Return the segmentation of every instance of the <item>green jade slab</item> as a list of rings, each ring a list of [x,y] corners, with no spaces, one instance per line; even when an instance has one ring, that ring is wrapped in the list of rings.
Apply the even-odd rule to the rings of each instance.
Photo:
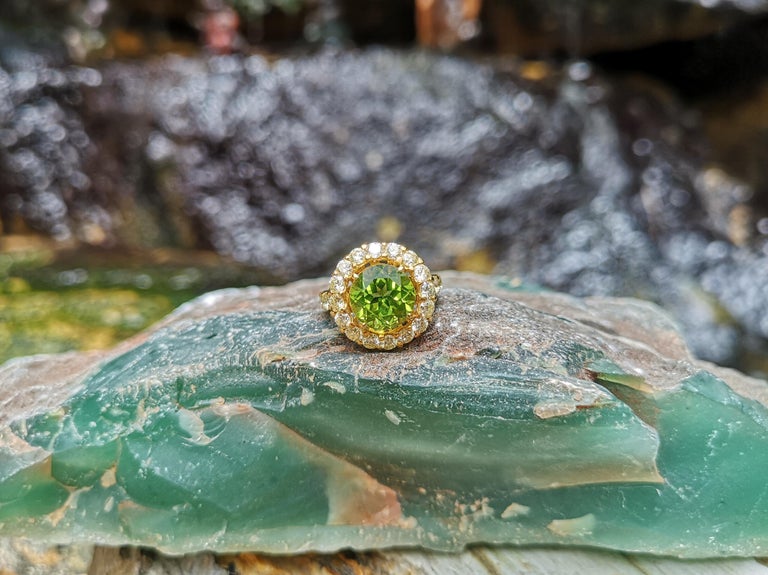
[[[410,546],[457,552],[470,543],[588,546],[684,557],[768,555],[768,386],[762,381],[692,359],[672,322],[653,305],[634,300],[579,299],[559,294],[518,290],[506,279],[447,272],[433,323],[426,334],[403,349],[390,352],[365,351],[341,336],[316,299],[327,280],[306,281],[279,288],[216,291],[184,305],[151,330],[108,351],[18,358],[0,367],[0,535],[32,537],[55,543],[81,541],[152,546],[168,553],[250,551],[289,553]]]

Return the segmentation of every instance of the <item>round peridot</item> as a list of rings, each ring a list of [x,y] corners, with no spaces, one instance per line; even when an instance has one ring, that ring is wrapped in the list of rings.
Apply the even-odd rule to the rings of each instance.
[[[360,323],[372,332],[381,334],[391,332],[406,323],[414,308],[416,300],[416,290],[409,274],[392,265],[380,263],[364,269],[349,288],[349,297],[350,307]]]

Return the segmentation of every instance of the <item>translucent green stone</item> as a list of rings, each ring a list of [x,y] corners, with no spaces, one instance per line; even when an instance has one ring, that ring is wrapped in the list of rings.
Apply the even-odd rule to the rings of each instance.
[[[315,302],[327,279],[274,288],[218,292],[185,306],[150,331],[110,351],[17,358],[0,367],[0,536],[23,536],[53,543],[88,541],[104,545],[147,545],[172,553],[254,551],[281,553],[418,546],[453,552],[478,543],[589,547],[688,557],[765,556],[768,551],[768,398],[767,383],[693,359],[670,320],[649,303],[512,290],[509,280],[447,272],[433,333],[394,353],[372,354],[338,343],[338,333]],[[698,562],[686,572],[704,573]]]
[[[408,274],[389,264],[376,264],[364,270],[350,287],[350,305],[357,319],[370,330],[377,333],[385,333],[390,332],[405,323],[412,312],[416,301],[416,291],[412,281]]]

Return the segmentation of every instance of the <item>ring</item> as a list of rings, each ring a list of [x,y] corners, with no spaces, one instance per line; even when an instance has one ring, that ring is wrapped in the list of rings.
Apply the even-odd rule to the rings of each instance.
[[[391,350],[405,345],[423,333],[427,328],[434,312],[437,296],[441,288],[441,278],[432,273],[416,253],[399,244],[373,242],[354,249],[338,263],[330,280],[330,287],[319,295],[321,303],[347,338],[369,349]]]

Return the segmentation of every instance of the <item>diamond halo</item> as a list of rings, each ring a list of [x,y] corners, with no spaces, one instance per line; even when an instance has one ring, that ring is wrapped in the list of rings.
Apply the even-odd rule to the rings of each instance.
[[[371,242],[354,249],[338,263],[329,282],[329,289],[320,293],[320,301],[344,335],[352,341],[369,349],[391,350],[405,345],[426,331],[435,309],[436,299],[441,287],[440,277],[433,274],[416,253],[399,244],[392,242]]]

